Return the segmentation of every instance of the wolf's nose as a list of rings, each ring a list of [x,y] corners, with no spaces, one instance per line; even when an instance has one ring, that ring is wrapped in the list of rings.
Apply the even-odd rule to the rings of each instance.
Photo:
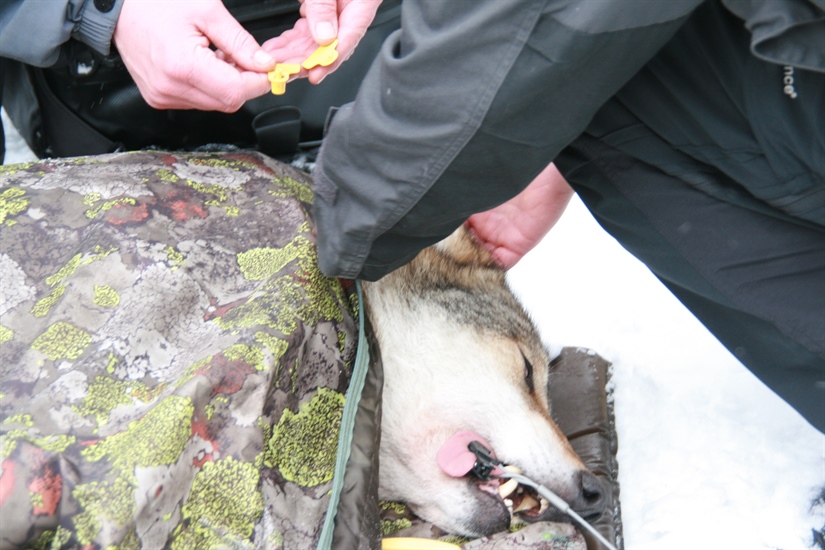
[[[574,511],[583,517],[592,517],[601,514],[605,509],[607,504],[606,491],[604,486],[600,480],[594,475],[588,471],[580,471],[580,494],[571,505]]]

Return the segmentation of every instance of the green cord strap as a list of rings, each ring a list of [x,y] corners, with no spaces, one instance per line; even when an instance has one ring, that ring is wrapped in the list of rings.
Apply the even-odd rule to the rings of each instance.
[[[336,459],[330,499],[317,549],[322,550],[331,549],[334,529],[334,523],[344,483],[346,466],[349,459],[356,415],[370,362],[369,350],[365,335],[362,290],[361,282],[357,280],[356,287],[359,309],[359,328],[358,343],[351,381],[347,391],[340,429]]]

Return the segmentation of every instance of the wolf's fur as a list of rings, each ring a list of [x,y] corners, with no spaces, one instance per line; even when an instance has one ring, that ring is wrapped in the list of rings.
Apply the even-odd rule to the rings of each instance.
[[[447,439],[456,432],[469,429],[485,437],[501,460],[521,467],[526,475],[547,486],[584,514],[600,511],[604,507],[600,483],[585,467],[551,418],[547,392],[549,357],[532,322],[506,284],[504,273],[462,228],[446,240],[421,252],[414,261],[375,283],[365,284],[366,306],[380,345],[385,375],[380,463],[380,498],[406,502],[421,517],[453,533],[479,537],[506,529],[511,518],[502,498],[482,489],[474,479],[448,477],[436,463],[436,454]],[[527,378],[528,362],[532,367],[532,376]],[[548,512],[536,520],[549,518],[553,512]]]

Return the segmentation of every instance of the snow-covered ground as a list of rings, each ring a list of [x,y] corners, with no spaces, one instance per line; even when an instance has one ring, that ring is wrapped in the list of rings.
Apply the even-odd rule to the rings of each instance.
[[[511,283],[521,296],[552,349],[566,344],[591,348],[613,363],[614,406],[619,442],[619,474],[624,531],[627,550],[726,549],[803,549],[812,547],[811,529],[825,524],[825,506],[811,511],[811,502],[825,485],[825,437],[749,373],[669,292],[643,265],[600,228],[581,202],[575,199],[555,229],[510,272]]]
[[[541,244],[510,272],[510,281],[528,307],[553,351],[569,345],[591,348],[613,363],[614,406],[618,432],[622,514],[626,550],[715,550],[808,549],[812,547],[811,529],[825,524],[825,505],[812,510],[810,504],[825,485],[825,438],[741,366],[645,268],[602,231],[579,201],[574,200],[560,223]],[[7,164],[35,158],[13,131],[3,112],[8,142]]]

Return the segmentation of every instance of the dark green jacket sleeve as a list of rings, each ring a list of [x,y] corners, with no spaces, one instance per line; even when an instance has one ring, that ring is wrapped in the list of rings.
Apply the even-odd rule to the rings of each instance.
[[[0,5],[0,56],[17,60],[32,65],[44,67],[53,65],[57,61],[61,46],[73,38],[79,40],[103,55],[109,54],[112,37],[123,0],[42,0],[38,1],[24,0],[1,0]]]
[[[494,206],[517,194],[560,150],[582,132],[597,109],[623,85],[669,39],[700,0],[656,2],[639,1],[517,0],[404,0],[401,30],[389,38],[352,104],[340,109],[330,126],[316,172],[316,220],[318,225],[321,268],[326,274],[375,280],[411,259],[420,250],[447,235],[471,214]]]

